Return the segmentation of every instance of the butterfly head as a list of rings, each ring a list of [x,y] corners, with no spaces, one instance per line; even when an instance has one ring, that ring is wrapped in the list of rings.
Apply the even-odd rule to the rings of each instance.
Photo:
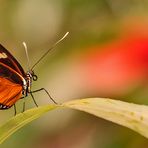
[[[32,83],[32,79],[34,81],[37,81],[38,78],[37,75],[36,76],[33,70],[29,70],[26,74],[27,78],[29,78],[31,81]]]

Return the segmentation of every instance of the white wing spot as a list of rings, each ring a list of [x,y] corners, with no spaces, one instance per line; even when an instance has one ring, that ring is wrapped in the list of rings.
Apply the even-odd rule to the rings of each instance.
[[[6,53],[2,52],[4,53],[0,53],[0,59],[3,58],[7,58],[8,56],[7,57]]]

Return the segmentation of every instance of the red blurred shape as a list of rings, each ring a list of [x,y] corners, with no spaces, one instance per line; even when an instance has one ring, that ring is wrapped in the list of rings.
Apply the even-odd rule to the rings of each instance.
[[[90,48],[89,52],[82,56],[81,59],[80,70],[83,75],[84,85],[88,87],[86,88],[90,91],[97,92],[109,95],[118,95],[126,92],[138,86],[139,84],[148,82],[147,81],[148,71],[148,38],[138,37],[139,38],[132,37],[128,37],[130,38],[126,38],[114,41],[103,46],[98,46]]]

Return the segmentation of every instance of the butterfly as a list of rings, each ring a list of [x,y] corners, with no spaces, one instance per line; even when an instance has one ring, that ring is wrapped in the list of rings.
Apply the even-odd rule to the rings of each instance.
[[[34,68],[47,54],[54,47],[68,35],[68,31],[64,36],[49,49],[32,67],[31,70],[29,67],[29,69],[26,73],[20,64],[12,54],[5,48],[1,45],[0,46],[0,110],[3,110],[11,108],[13,106],[15,106],[15,104],[18,100],[26,97],[30,94],[32,96],[34,103],[38,106],[32,94],[32,93],[43,90],[45,91],[53,102],[57,104],[55,100],[51,97],[47,90],[43,88],[33,91],[31,89],[32,82],[37,80],[37,76],[35,74],[33,70]],[[25,46],[26,48],[26,44],[24,44]]]

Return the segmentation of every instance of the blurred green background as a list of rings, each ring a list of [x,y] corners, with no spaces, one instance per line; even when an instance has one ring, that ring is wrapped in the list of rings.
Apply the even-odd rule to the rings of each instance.
[[[142,104],[148,104],[148,69],[148,5],[148,1],[144,0],[84,0],[15,0],[0,0],[0,43],[10,51],[18,60],[27,72],[27,62],[24,48],[22,44],[23,40],[27,43],[30,60],[32,65],[37,61],[42,54],[46,51],[69,30],[70,33],[67,38],[61,43],[44,59],[36,66],[35,71],[39,78],[38,81],[33,83],[32,90],[43,87],[46,88],[57,102],[62,102],[74,99],[92,97],[107,97]],[[126,128],[84,113],[64,109],[50,112],[43,117],[33,122],[17,132],[1,145],[2,148],[33,148],[31,147],[40,148],[106,148],[144,148],[148,147],[148,140],[136,133]],[[52,103],[48,97],[44,92],[39,92],[34,95],[38,104],[40,105]],[[14,115],[14,108],[4,111],[0,111],[0,123],[4,122]],[[33,102],[29,96],[26,100],[26,109],[34,107]],[[17,104],[17,110],[19,113],[22,109],[22,99]]]

